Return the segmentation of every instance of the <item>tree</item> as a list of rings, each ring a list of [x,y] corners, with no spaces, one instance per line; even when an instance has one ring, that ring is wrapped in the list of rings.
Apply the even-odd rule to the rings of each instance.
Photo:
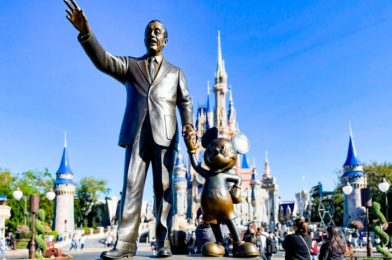
[[[83,225],[93,226],[93,223],[99,222],[100,217],[94,208],[98,204],[98,198],[100,193],[103,194],[106,189],[107,181],[102,179],[97,179],[93,177],[84,177],[80,182],[79,186],[77,188],[77,196],[75,202],[75,222],[79,224],[79,221],[83,220]]]
[[[381,203],[381,205],[384,205],[385,195],[378,189],[378,185],[382,180],[383,178],[387,179],[385,180],[391,184],[392,184],[392,164],[388,162],[381,163],[373,162],[371,164],[367,165],[364,167],[364,171],[366,174],[367,178],[368,186],[371,190],[372,195],[373,197],[373,201],[376,201]]]
[[[0,192],[6,195],[8,199],[7,203],[11,208],[11,218],[6,223],[8,230],[15,231],[18,225],[24,224],[24,203],[23,199],[20,201],[16,201],[13,197],[13,192],[18,188],[22,191],[24,196],[27,198],[26,211],[29,212],[30,205],[29,200],[30,195],[34,193],[39,195],[41,200],[40,204],[40,208],[44,210],[48,219],[53,220],[53,203],[48,200],[45,195],[53,186],[54,179],[48,169],[40,170],[31,170],[20,173],[13,176],[9,170],[0,170]],[[29,219],[27,219],[29,225]]]

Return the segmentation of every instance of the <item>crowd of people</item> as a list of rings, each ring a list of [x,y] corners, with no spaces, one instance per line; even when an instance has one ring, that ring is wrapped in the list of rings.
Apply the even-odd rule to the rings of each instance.
[[[352,252],[353,248],[362,246],[366,244],[366,237],[357,232],[351,231],[346,233],[336,226],[331,226],[323,231],[310,229],[305,218],[299,218],[294,221],[293,226],[285,230],[284,232],[280,229],[271,231],[262,226],[258,226],[252,222],[249,223],[245,231],[241,232],[242,240],[256,245],[259,251],[261,259],[266,260],[270,260],[279,251],[284,251],[285,259],[290,260],[343,260],[346,253]],[[203,245],[208,242],[215,241],[213,233],[209,224],[200,216],[198,219],[198,225],[194,231],[189,231],[185,230],[179,231],[173,231],[171,235],[171,247],[174,254],[201,254]],[[233,243],[231,235],[228,231],[225,237],[224,244],[226,255],[230,255],[233,247]],[[151,251],[155,251],[155,238],[150,240]]]

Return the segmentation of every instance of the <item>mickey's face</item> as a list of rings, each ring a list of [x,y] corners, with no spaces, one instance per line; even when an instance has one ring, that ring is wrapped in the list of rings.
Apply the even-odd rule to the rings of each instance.
[[[236,164],[237,154],[234,150],[231,141],[225,138],[216,138],[209,144],[204,154],[204,159],[209,168],[214,171],[221,172],[228,171]]]

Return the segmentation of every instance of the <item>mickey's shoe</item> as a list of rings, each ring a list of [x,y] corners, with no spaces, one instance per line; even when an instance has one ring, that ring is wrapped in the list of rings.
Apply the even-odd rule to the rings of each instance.
[[[259,252],[257,248],[253,243],[247,242],[242,242],[238,243],[234,243],[233,248],[233,256],[236,257],[242,257],[240,258],[249,257],[257,257],[259,256]]]
[[[225,249],[222,244],[214,242],[207,242],[209,243],[205,243],[202,247],[202,255],[207,256],[220,257],[225,255]]]

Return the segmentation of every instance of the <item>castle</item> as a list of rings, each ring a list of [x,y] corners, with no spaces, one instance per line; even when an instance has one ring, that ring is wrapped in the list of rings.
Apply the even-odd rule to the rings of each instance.
[[[56,173],[56,179],[54,185],[54,190],[56,194],[55,205],[55,220],[54,224],[55,230],[60,234],[72,233],[75,229],[74,218],[74,198],[76,189],[76,185],[74,184],[73,179],[74,175],[71,169],[68,158],[66,137],[65,135],[64,146],[61,161],[59,168]]]
[[[344,213],[343,224],[345,227],[349,226],[352,221],[358,220],[364,223],[365,208],[362,206],[361,189],[366,188],[367,184],[367,179],[365,174],[363,170],[363,163],[358,159],[354,144],[354,142],[351,127],[350,128],[349,143],[347,155],[346,160],[343,166],[343,173],[341,179],[343,185],[348,184],[352,186],[352,190],[349,194],[344,196]]]
[[[251,221],[270,224],[276,224],[278,215],[278,188],[275,178],[270,175],[270,165],[266,154],[263,177],[259,179],[255,164],[250,166],[246,154],[238,155],[237,164],[234,168],[235,173],[242,177],[242,202],[235,207],[238,218],[237,219],[242,222],[237,224],[245,224]],[[234,104],[232,86],[228,88],[227,79],[227,75],[221,49],[220,34],[218,30],[218,51],[217,68],[215,74],[214,84],[212,89],[215,97],[215,107],[211,108],[210,97],[210,85],[208,81],[207,86],[207,97],[205,105],[197,106],[195,123],[198,139],[198,149],[196,153],[199,163],[203,163],[204,149],[201,144],[201,138],[205,132],[212,127],[217,127],[219,136],[230,139],[234,134],[239,132],[236,110]],[[188,162],[188,167],[185,166],[184,157],[179,150],[173,175],[174,179],[174,210],[175,220],[180,217],[193,220],[193,221],[201,214],[200,209],[200,200],[204,182],[204,178],[197,173]],[[227,93],[229,97],[227,101]]]

